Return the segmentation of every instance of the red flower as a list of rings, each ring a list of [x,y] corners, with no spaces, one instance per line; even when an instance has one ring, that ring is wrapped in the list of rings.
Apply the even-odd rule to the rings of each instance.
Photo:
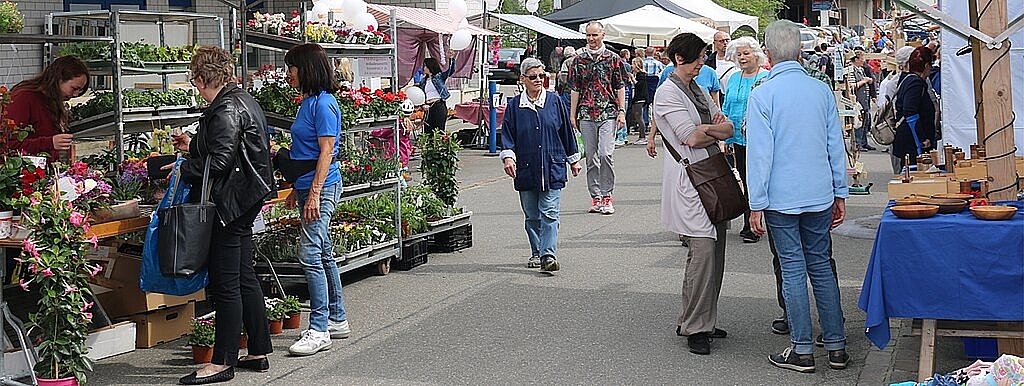
[[[382,97],[384,96],[384,92],[382,89],[378,89],[374,91],[374,95],[375,95],[378,97]]]
[[[369,88],[365,86],[363,86],[358,90],[360,93],[367,94],[371,92],[372,90]]]
[[[383,96],[383,99],[388,102],[395,102],[396,100],[395,95],[392,93],[388,93]]]
[[[372,165],[366,165],[365,167],[365,171],[368,172],[372,172],[373,168]]]
[[[398,99],[403,99],[401,100],[407,99],[407,97],[406,93],[403,92],[405,91],[398,91],[397,94],[396,93]]]
[[[302,100],[302,96],[301,95],[299,96],[295,96],[293,99],[293,101],[297,104],[301,104]]]

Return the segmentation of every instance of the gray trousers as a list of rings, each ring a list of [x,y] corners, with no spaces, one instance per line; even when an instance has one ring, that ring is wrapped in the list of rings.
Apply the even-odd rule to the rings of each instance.
[[[583,136],[586,156],[586,175],[589,192],[592,198],[612,197],[615,178],[613,167],[613,156],[616,125],[615,120],[597,121],[579,120],[580,129]]]
[[[718,314],[718,302],[723,281],[726,244],[726,222],[715,225],[718,240],[685,236],[689,246],[686,260],[682,292],[682,305],[678,323],[681,328],[681,334],[688,335],[703,332],[712,332],[716,326]]]

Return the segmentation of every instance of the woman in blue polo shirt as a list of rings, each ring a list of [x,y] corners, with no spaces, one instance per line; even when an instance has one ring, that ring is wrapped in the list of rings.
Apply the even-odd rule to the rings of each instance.
[[[329,234],[330,220],[342,193],[342,181],[339,162],[334,161],[339,148],[342,117],[338,102],[333,94],[337,89],[331,65],[323,48],[316,44],[304,44],[292,48],[285,56],[288,83],[299,90],[303,97],[296,119],[291,128],[292,142],[290,155],[293,160],[317,160],[315,169],[295,180],[293,193],[288,197],[289,206],[298,203],[302,227],[298,258],[305,273],[309,289],[311,310],[309,327],[289,349],[292,355],[305,356],[332,348],[331,338],[346,338],[350,331],[343,304],[342,287]]]

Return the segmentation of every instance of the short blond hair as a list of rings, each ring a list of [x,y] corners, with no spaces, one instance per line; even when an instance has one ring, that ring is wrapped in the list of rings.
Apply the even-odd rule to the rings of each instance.
[[[195,53],[189,65],[189,69],[192,74],[191,76],[201,78],[207,87],[220,87],[235,80],[235,60],[229,52],[219,47],[213,46],[202,46]]]

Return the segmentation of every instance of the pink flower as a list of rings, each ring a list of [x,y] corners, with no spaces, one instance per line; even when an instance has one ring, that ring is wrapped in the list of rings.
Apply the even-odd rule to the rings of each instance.
[[[31,206],[35,206],[39,205],[40,201],[34,196],[33,195],[30,199],[30,202]]]
[[[64,287],[64,295],[67,295],[71,293],[78,292],[78,289],[65,283]]]
[[[93,277],[100,273],[103,269],[104,268],[100,265],[96,265],[94,268],[90,269],[90,277]]]
[[[89,312],[86,312],[83,314],[86,320],[91,321],[93,317],[93,314]]]
[[[16,257],[15,256],[14,260],[19,263],[22,263],[26,261],[20,258]]]
[[[73,211],[70,216],[70,220],[73,225],[79,227],[85,222],[86,216],[82,215],[81,213],[77,211]]]
[[[84,312],[91,308],[94,304],[94,302],[89,302],[85,304],[84,305],[81,309],[82,312]]]
[[[55,275],[50,268],[46,268],[46,269],[42,271],[44,277],[50,277],[55,276]]]
[[[29,254],[34,257],[39,258],[39,253],[32,239],[25,239],[23,242],[23,251]]]
[[[19,279],[19,286],[25,291],[29,291],[29,289],[28,284],[31,283],[31,279],[29,282],[25,282],[24,279]]]
[[[40,267],[36,264],[34,263],[30,265],[29,270],[34,274],[36,274],[38,272],[39,268]]]
[[[94,250],[95,249],[98,247],[98,239],[96,235],[94,234],[89,241],[92,245]]]
[[[84,232],[88,234],[90,230],[91,226],[87,221],[81,225]]]

